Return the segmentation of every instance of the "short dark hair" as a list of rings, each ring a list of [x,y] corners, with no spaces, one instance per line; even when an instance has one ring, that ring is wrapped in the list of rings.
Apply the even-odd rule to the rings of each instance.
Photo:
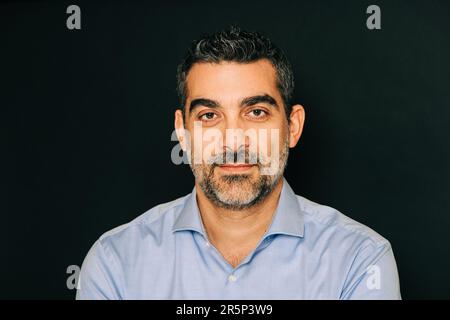
[[[294,89],[294,80],[292,68],[288,60],[281,49],[277,47],[267,38],[256,32],[245,31],[236,26],[232,26],[225,30],[208,35],[206,35],[199,40],[194,40],[191,45],[182,61],[177,68],[177,91],[181,105],[183,106],[183,113],[185,113],[185,105],[187,97],[187,86],[186,81],[188,73],[194,64],[198,62],[206,62],[219,63],[222,61],[231,61],[241,63],[248,63],[263,59],[268,59],[272,64],[276,70],[276,84],[284,103],[285,110],[288,121],[290,113],[292,108],[291,101]]]

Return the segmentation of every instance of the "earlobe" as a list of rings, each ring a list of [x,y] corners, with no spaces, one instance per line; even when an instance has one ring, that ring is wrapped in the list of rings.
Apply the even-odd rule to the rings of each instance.
[[[292,110],[290,116],[290,121],[289,130],[290,138],[289,147],[292,148],[296,146],[301,136],[303,129],[305,118],[305,112],[303,106],[299,104],[292,106]]]

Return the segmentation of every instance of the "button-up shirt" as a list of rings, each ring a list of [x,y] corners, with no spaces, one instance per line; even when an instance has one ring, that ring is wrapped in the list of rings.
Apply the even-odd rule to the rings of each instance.
[[[189,195],[155,207],[128,223],[105,233],[93,244],[82,265],[76,299],[325,299],[401,299],[396,263],[390,243],[376,232],[346,216],[334,208],[316,203],[294,193],[284,178],[283,185],[278,204],[268,229],[252,252],[234,268],[208,240],[198,207],[195,187]]]

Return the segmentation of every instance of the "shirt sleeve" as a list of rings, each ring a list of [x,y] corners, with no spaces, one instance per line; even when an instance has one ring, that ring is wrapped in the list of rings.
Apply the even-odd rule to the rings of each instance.
[[[117,275],[113,258],[101,242],[101,240],[97,240],[91,248],[83,262],[79,277],[76,298],[78,300],[115,300],[122,299],[119,288],[118,282],[116,279]]]
[[[377,299],[384,300],[401,300],[399,280],[397,267],[390,243],[388,242],[377,246],[371,244],[360,251],[353,262],[347,277],[347,280],[341,295],[341,299],[350,300],[373,300]]]

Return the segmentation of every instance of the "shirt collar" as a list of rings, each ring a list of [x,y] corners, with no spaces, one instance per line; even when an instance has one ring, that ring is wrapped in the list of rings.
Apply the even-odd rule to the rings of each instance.
[[[197,203],[196,196],[196,188],[194,187],[191,193],[188,195],[184,205],[181,210],[173,225],[172,231],[175,232],[175,231],[190,230],[198,232],[205,236],[204,228],[202,223],[200,214]]]
[[[298,202],[297,197],[285,178],[283,176],[283,184],[278,205],[270,226],[265,236],[276,234],[282,234],[294,236],[303,237],[304,233],[304,222],[303,213]],[[196,191],[194,186],[192,193],[187,196],[185,204],[173,225],[172,231],[190,230],[198,232],[205,236],[204,228],[198,207],[196,197]]]

